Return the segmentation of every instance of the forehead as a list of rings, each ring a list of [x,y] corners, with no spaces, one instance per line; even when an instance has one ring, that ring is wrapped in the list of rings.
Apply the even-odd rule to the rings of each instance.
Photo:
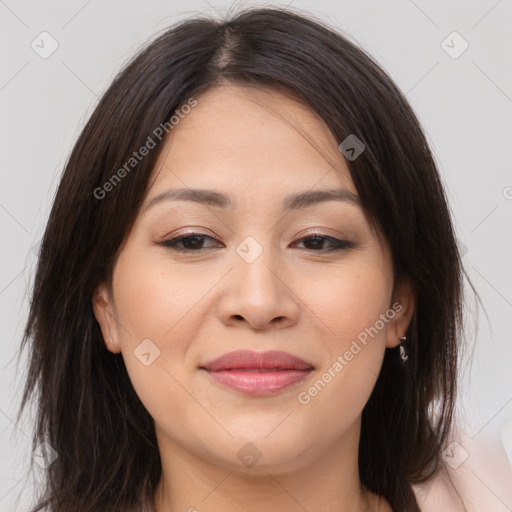
[[[260,191],[281,186],[289,192],[297,184],[298,188],[312,187],[316,184],[334,187],[341,186],[356,193],[345,162],[333,135],[317,113],[300,101],[296,96],[281,89],[229,84],[225,84],[209,89],[196,97],[197,105],[181,116],[179,122],[172,128],[167,136],[155,169],[156,177],[153,187],[157,189],[169,185],[212,187],[247,187]]]

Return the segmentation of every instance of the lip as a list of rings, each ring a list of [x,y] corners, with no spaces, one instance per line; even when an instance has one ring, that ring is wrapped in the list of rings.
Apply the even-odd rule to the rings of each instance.
[[[227,353],[199,367],[204,370],[215,380],[225,386],[249,395],[256,396],[271,395],[303,380],[315,367],[298,357],[288,353],[279,351],[257,352],[245,350],[239,350]]]

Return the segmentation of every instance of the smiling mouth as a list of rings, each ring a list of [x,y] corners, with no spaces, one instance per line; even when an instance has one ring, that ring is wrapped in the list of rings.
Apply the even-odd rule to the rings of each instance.
[[[212,380],[223,386],[248,395],[257,396],[262,396],[275,394],[302,381],[314,370],[313,366],[299,357],[289,353],[280,351],[255,352],[248,350],[238,350],[224,354],[198,368],[206,373]]]

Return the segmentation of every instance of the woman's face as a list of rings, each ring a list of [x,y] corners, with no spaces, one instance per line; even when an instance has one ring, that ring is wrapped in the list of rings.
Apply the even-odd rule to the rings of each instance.
[[[134,388],[154,420],[160,448],[171,452],[179,449],[232,469],[295,468],[311,464],[319,455],[357,449],[360,416],[376,382],[386,347],[396,346],[407,327],[414,306],[408,286],[397,286],[394,295],[391,256],[387,243],[379,240],[367,221],[337,142],[318,116],[302,104],[281,93],[231,85],[216,87],[197,97],[197,104],[170,131],[154,174],[156,178],[114,267],[112,295],[101,285],[94,299],[94,310],[110,351],[121,352]],[[306,365],[298,369],[285,359],[265,360],[278,371],[257,371],[262,360],[232,359],[216,371],[205,369],[210,361],[230,352],[242,350],[255,352],[282,351],[301,359]],[[338,201],[309,194],[339,190]],[[191,193],[192,188],[215,193],[209,201]],[[171,242],[174,238],[187,235],[192,238]],[[289,196],[308,194],[293,201]]]

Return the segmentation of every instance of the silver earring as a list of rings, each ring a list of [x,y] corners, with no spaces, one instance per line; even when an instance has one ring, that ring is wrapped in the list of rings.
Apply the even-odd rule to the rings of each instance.
[[[405,336],[399,338],[401,343],[400,342],[399,350],[400,356],[404,364],[408,359],[408,356],[405,349],[404,344],[407,340],[407,337]]]

